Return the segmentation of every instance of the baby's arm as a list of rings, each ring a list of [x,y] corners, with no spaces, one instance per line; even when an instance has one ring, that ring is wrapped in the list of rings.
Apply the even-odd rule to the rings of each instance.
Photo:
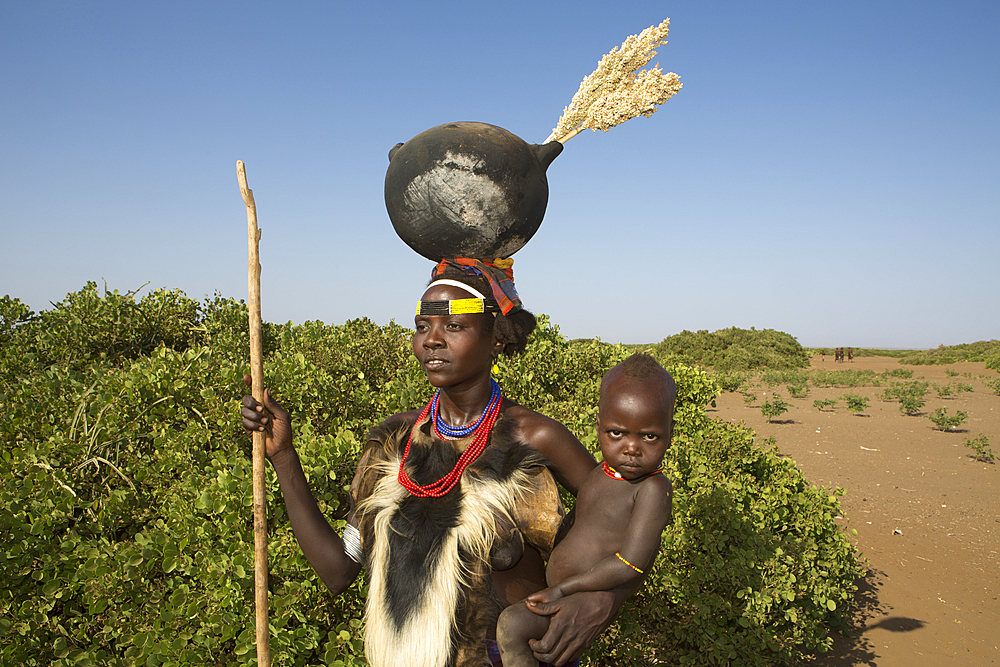
[[[584,591],[606,591],[624,587],[631,594],[640,585],[659,551],[662,532],[672,518],[672,485],[665,476],[659,475],[643,481],[638,491],[623,542],[618,553],[601,560],[588,571],[568,577],[562,581],[527,598],[528,604],[550,602],[574,593]]]

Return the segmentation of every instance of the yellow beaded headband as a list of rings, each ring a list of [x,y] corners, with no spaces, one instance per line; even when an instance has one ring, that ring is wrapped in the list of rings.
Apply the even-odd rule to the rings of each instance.
[[[440,315],[463,314],[473,314],[489,312],[499,312],[499,308],[494,304],[486,303],[484,299],[476,298],[467,298],[447,301],[418,301],[415,315]]]
[[[415,315],[440,315],[463,314],[475,314],[489,312],[500,312],[499,306],[492,300],[488,300],[479,292],[472,287],[458,281],[447,279],[441,279],[431,283],[428,288],[442,284],[456,287],[477,296],[470,298],[442,301],[418,301]]]

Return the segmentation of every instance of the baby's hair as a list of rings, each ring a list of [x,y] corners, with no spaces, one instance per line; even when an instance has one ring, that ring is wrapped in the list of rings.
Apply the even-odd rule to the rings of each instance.
[[[528,338],[537,325],[535,316],[527,310],[521,309],[506,315],[486,313],[482,317],[493,318],[493,334],[503,346],[501,353],[509,357],[523,352],[527,346]],[[455,280],[471,287],[488,296],[492,293],[488,283],[477,276],[467,274],[459,269],[452,267],[448,267],[435,280],[445,278]]]
[[[655,372],[665,371],[655,358],[646,353],[634,353],[620,364],[620,370],[629,377],[637,379],[645,379]]]
[[[600,389],[602,401],[606,390],[612,380],[616,377],[624,376],[634,380],[643,381],[654,377],[662,382],[669,410],[672,414],[676,398],[676,384],[671,374],[653,357],[646,353],[634,353],[619,364],[608,371],[602,380]]]

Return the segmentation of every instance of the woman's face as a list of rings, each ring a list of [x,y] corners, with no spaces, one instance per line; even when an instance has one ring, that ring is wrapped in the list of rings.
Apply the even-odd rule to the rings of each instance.
[[[417,315],[415,319],[415,332],[412,342],[413,352],[432,385],[439,388],[446,388],[469,382],[483,382],[488,381],[494,359],[502,347],[492,332],[492,316],[480,314],[462,314],[458,315]],[[427,289],[421,298],[425,301],[440,301],[469,298],[471,294],[459,288],[448,285],[439,285]]]

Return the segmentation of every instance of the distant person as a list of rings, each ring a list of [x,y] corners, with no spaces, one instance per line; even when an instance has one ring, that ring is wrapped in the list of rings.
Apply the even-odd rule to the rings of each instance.
[[[848,361],[854,362],[853,361],[853,349],[848,347],[847,351],[847,355]]]
[[[673,378],[648,354],[635,354],[607,372],[602,381],[596,428],[604,461],[583,481],[575,507],[576,521],[552,552],[545,573],[549,587],[527,597],[524,603],[510,605],[501,614],[497,629],[500,658],[504,667],[538,667],[528,642],[541,637],[548,631],[549,619],[528,609],[578,592],[624,590],[629,596],[639,589],[660,548],[661,535],[672,517],[672,484],[662,472],[662,458],[671,444],[676,388]]]

